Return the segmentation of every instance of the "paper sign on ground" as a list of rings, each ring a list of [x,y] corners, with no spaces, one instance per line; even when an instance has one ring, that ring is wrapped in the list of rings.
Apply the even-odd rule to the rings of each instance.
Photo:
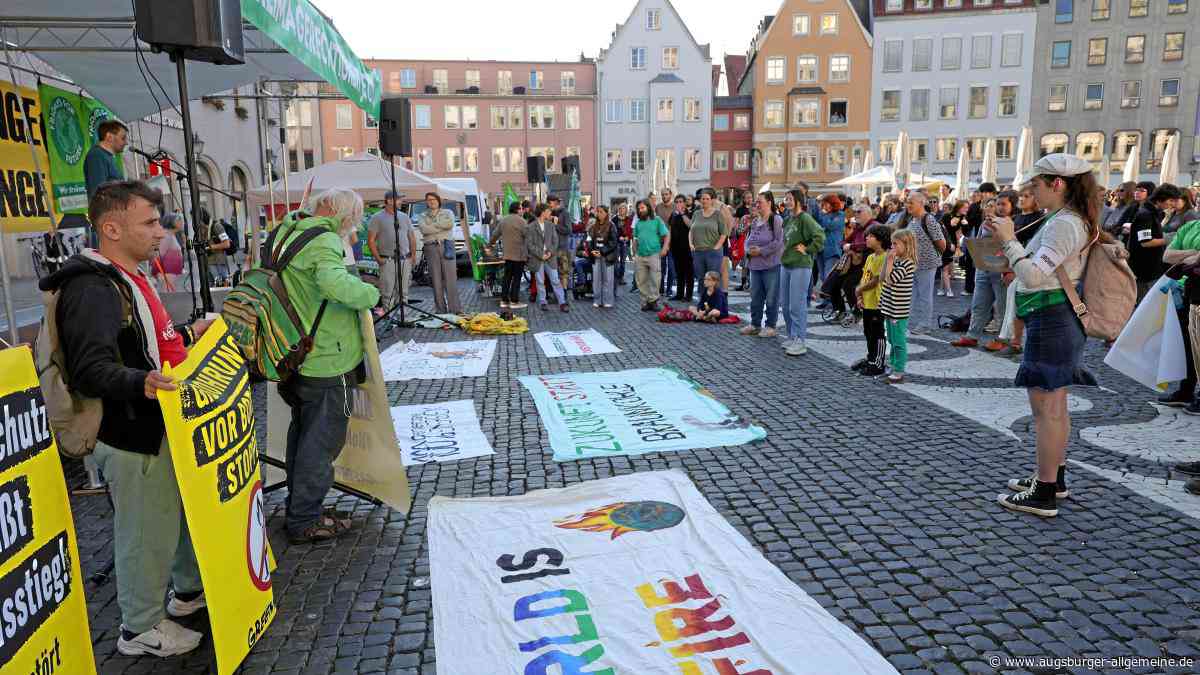
[[[59,454],[48,421],[47,410],[31,353],[27,346],[0,351],[0,611],[0,674],[69,673],[91,674],[96,672],[76,536]]]
[[[710,392],[675,369],[651,368],[615,372],[571,373],[523,376],[519,380],[530,392],[549,435],[554,459],[560,461],[592,457],[638,454],[737,445],[765,438],[765,431],[734,414],[712,396]]]
[[[223,319],[218,318],[189,352],[187,360],[175,367],[165,367],[163,372],[177,379],[178,389],[158,393],[181,497],[206,596],[218,673],[233,673],[275,617],[271,573],[274,566],[267,534],[252,393],[246,364],[239,347],[228,333]]]
[[[460,675],[490,673],[641,673],[695,675],[819,675],[894,674],[896,670],[853,631],[845,627],[750,545],[704,498],[681,471],[666,471],[628,475],[515,497],[458,499],[435,496],[429,503],[429,536],[435,639],[439,674]]]
[[[472,400],[462,400],[432,404],[392,407],[391,413],[397,439],[400,445],[403,464],[409,466],[433,462],[445,462],[494,454],[494,450],[481,429]]]
[[[493,358],[497,343],[494,339],[437,343],[418,343],[414,341],[394,344],[383,352],[380,357],[385,381],[448,379],[464,377],[479,377],[485,374]]]
[[[620,352],[621,350],[595,329],[560,332],[541,332],[533,335],[546,357],[585,356]]]
[[[335,481],[375,497],[394,509],[407,513],[412,502],[406,473],[400,459],[400,451],[391,419],[389,403],[380,365],[380,357],[370,313],[364,310],[360,312],[359,321],[363,342],[366,379],[352,390],[353,400],[346,442],[334,463]],[[276,384],[270,382],[267,389],[268,405],[268,456],[283,462],[286,458],[287,433],[291,417],[291,409],[279,395]],[[270,484],[285,480],[286,474],[281,470],[268,466],[266,474]]]

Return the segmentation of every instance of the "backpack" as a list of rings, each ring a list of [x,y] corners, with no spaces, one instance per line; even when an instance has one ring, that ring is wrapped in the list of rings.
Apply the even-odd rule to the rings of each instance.
[[[1108,340],[1116,340],[1137,305],[1137,291],[1136,278],[1128,264],[1129,253],[1122,244],[1101,242],[1096,238],[1078,254],[1086,257],[1082,278],[1082,299],[1060,264],[1056,271],[1056,275],[1084,329],[1087,336]]]
[[[236,226],[222,219],[221,224],[230,242],[230,247],[224,252],[228,255],[232,255],[238,252],[239,248],[239,237]]]
[[[972,313],[969,309],[965,314],[959,316],[951,315],[940,315],[938,319],[939,327],[954,332],[963,333],[969,330]]]
[[[57,305],[61,290],[43,292],[44,314],[36,341],[35,360],[39,381],[46,405],[48,419],[60,453],[69,458],[82,458],[94,452],[103,415],[102,399],[84,396],[71,390],[65,358],[62,351],[57,323]],[[120,298],[123,327],[132,324],[132,300],[129,291],[110,279]]]
[[[289,296],[281,274],[294,258],[313,240],[328,231],[320,228],[310,228],[299,235],[285,250],[284,245],[285,236],[280,236],[281,229],[290,231],[294,228],[277,227],[269,236],[264,246],[263,266],[245,272],[240,283],[226,296],[221,312],[230,334],[243,353],[252,378],[257,381],[266,380],[285,382],[298,372],[307,355],[312,349],[315,336],[328,302],[323,300],[311,328],[306,333],[301,320]]]

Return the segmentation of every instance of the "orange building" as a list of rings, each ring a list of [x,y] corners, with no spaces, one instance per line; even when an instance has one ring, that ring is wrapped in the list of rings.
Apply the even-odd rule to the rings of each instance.
[[[755,190],[768,182],[777,187],[791,187],[802,181],[816,188],[849,174],[854,158],[861,159],[869,146],[872,63],[872,35],[870,31],[870,9],[867,0],[784,0],[777,14],[763,19],[749,52],[749,64],[737,88],[739,94],[753,96],[754,107],[752,172]]]

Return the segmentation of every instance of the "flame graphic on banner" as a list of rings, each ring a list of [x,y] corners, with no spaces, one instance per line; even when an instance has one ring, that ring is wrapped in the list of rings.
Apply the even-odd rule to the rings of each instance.
[[[588,511],[584,513],[555,521],[557,527],[567,529],[577,529],[592,532],[611,532],[612,540],[630,532],[668,529],[677,525],[685,518],[685,512],[677,506],[665,502],[651,501],[639,501],[637,502],[619,502]]]

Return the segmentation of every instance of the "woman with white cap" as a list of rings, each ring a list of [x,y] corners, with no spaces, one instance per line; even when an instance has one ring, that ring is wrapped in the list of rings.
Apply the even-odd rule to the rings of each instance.
[[[1057,500],[1069,497],[1065,479],[1066,449],[1070,433],[1070,420],[1067,404],[1067,386],[1096,384],[1095,378],[1080,365],[1087,335],[1058,279],[1057,270],[1062,268],[1070,282],[1078,287],[1083,277],[1087,251],[1100,236],[1100,202],[1091,163],[1073,155],[1057,153],[1045,156],[1034,164],[1030,182],[1038,202],[1052,215],[1025,247],[1016,238],[1011,220],[992,221],[993,234],[1003,242],[1003,251],[1015,275],[1017,313],[1026,323],[1026,347],[1015,385],[1027,388],[1036,428],[1037,470],[1031,478],[1009,480],[1009,488],[1017,493],[1000,495],[999,500],[1003,507],[1046,517],[1057,515]]]

